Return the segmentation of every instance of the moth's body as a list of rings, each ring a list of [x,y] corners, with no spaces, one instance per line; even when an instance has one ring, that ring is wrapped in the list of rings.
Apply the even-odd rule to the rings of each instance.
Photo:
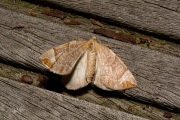
[[[87,52],[87,64],[86,75],[86,79],[88,83],[92,81],[94,76],[95,71],[96,59],[97,52],[97,48],[95,43],[96,41],[95,42],[93,37],[91,40],[90,38],[88,45],[89,43],[89,46],[87,50],[88,54]]]
[[[52,72],[62,75],[63,75],[62,82],[66,87],[66,88],[75,90],[85,86],[91,83],[95,84],[96,86],[105,90],[122,90],[137,86],[136,85],[136,83],[135,79],[131,73],[121,60],[108,48],[104,45],[100,44],[96,41],[96,37],[92,37],[89,41],[79,40],[68,42],[70,43],[63,44],[47,51],[41,55],[40,59],[45,66],[49,68]]]

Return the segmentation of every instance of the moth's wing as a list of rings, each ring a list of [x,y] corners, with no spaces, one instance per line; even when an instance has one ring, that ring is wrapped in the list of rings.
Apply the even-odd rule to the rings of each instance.
[[[122,61],[116,56],[114,52],[113,52],[108,48],[105,46],[101,44],[97,44],[97,50],[96,67],[96,72],[94,80],[94,84],[98,87],[105,90],[122,90],[127,89],[133,87],[135,87],[137,84],[135,79],[131,73]]]
[[[75,40],[61,45],[51,49],[42,54],[39,59],[43,64],[53,72],[58,74],[63,75],[69,74],[72,70],[74,66],[78,60],[83,54],[86,50],[88,46],[87,47],[87,42],[89,41],[81,40]]]
[[[62,81],[61,81],[67,89],[75,90],[83,87],[89,84],[89,83],[86,79],[86,75],[87,59],[87,50],[83,55],[76,63],[76,64],[73,69],[71,73],[67,75],[62,76]]]

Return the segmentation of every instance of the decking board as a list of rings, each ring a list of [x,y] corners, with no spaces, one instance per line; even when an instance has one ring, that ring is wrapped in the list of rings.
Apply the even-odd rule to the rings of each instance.
[[[178,1],[177,0],[167,1],[161,0],[155,1],[141,0],[135,1],[137,0],[124,0],[126,1],[118,0],[92,0],[88,1],[70,0],[69,1],[63,0],[44,0],[43,3],[40,1],[42,0],[36,0],[36,3],[38,3],[46,5],[50,6],[50,5],[67,9],[73,10],[87,14],[96,16],[100,17],[117,24],[134,28],[161,36],[165,36],[167,38],[174,39],[174,41],[180,42],[180,10],[180,6]],[[28,1],[35,2],[31,0],[30,0],[26,0]]]
[[[72,119],[76,120],[85,119],[90,120],[95,119],[99,120],[100,119],[107,120],[105,119],[111,120],[126,119],[141,120],[145,120],[145,118],[143,118],[123,112],[122,112],[105,107],[95,104],[90,103],[85,101],[70,97],[50,91],[36,87],[10,80],[6,78],[0,77],[0,110],[0,119],[3,120],[12,120],[26,119],[31,120],[35,119],[37,120],[41,120],[48,119],[46,120],[63,119]]]

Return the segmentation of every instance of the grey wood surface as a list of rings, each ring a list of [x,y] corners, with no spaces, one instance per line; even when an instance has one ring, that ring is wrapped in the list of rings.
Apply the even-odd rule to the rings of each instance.
[[[180,90],[179,86],[180,82],[180,58],[178,57],[172,56],[137,46],[106,38],[102,37],[96,35],[100,41],[110,47],[124,62],[130,70],[134,75],[138,83],[137,88],[126,90],[124,94],[129,97],[142,101],[160,105],[161,106],[173,110],[177,112],[180,111]],[[41,53],[42,53],[48,49],[69,41],[79,39],[88,39],[95,34],[89,33],[70,28],[64,25],[59,25],[51,22],[21,14],[0,8],[0,43],[0,61],[6,61],[10,63],[14,63],[20,65],[40,71],[48,71],[39,61],[38,59]],[[16,29],[11,29],[17,26],[23,26],[22,28]]]
[[[180,6],[179,1],[175,0],[167,1],[169,0],[151,0],[153,1],[147,0],[95,0],[85,0],[81,1],[77,0],[44,0],[43,3],[39,0],[35,1],[43,4],[48,2],[47,6],[48,5],[52,4],[53,5],[62,7],[75,10],[75,11],[79,11],[88,14],[86,13],[93,15],[105,18],[108,20],[113,21],[113,19],[115,23],[121,24],[125,24],[128,26],[152,33],[164,35],[168,38],[174,39],[176,41],[180,42]],[[32,0],[27,0],[30,1]]]
[[[42,89],[22,83],[16,82],[12,80],[10,80],[6,78],[0,77],[0,119],[3,120],[37,120],[56,120],[60,119],[67,120],[85,120],[83,119],[90,120],[141,120],[145,120],[145,118],[143,118],[123,112],[122,112],[108,108],[95,104],[90,103],[85,101],[70,97],[50,91]]]
[[[63,86],[59,85],[59,82],[52,85],[53,79],[50,80],[48,80],[48,83],[44,84],[45,89],[51,90],[53,89],[49,89],[46,85],[50,85],[49,83],[51,82],[51,86],[54,88],[57,88],[61,90],[59,90],[54,91],[64,95],[74,97],[83,100],[106,107],[120,111],[125,112],[139,116],[145,118],[155,120],[163,120],[167,117],[164,117],[165,115],[170,117],[167,118],[171,118],[171,120],[177,120],[180,118],[180,114],[176,113],[175,113],[172,111],[168,111],[164,109],[148,104],[137,101],[132,100],[134,99],[127,98],[121,94],[114,92],[109,92],[98,89],[92,86],[85,87],[85,88],[74,91],[70,91],[65,89]],[[21,75],[26,75],[30,76],[33,80],[33,84],[30,85],[41,87],[42,88],[43,87],[42,84],[39,84],[39,74],[31,71],[29,71],[26,69],[21,68],[12,66],[6,64],[0,63],[0,76],[4,76],[2,77],[7,78],[10,80],[14,80],[19,81],[20,74]],[[117,97],[118,95],[118,99]]]

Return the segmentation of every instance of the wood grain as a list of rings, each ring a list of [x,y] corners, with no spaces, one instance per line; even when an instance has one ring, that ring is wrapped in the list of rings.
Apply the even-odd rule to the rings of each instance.
[[[137,116],[115,110],[98,105],[94,104],[81,100],[70,97],[60,94],[49,91],[25,84],[16,82],[5,78],[0,77],[0,107],[1,105],[0,112],[0,119],[3,120],[10,120],[29,119],[27,120],[34,119],[39,120],[50,119],[48,120],[57,119],[71,119],[76,120],[85,119],[90,120],[95,119],[99,120],[100,119],[107,120],[105,119],[111,120],[126,119],[141,120],[145,120],[145,118],[137,117]]]
[[[87,1],[71,0],[68,1],[64,0],[44,0],[43,4],[53,5],[81,12],[101,17],[119,24],[122,25],[122,24],[128,26],[152,33],[155,33],[156,35],[160,34],[160,36],[166,36],[166,38],[174,39],[175,41],[180,42],[180,5],[178,1],[176,0],[169,1],[159,0],[151,0],[153,1],[145,0],[124,0],[126,1],[118,0],[85,0]],[[38,2],[42,4],[41,0],[37,0],[36,2]]]
[[[170,0],[172,1],[164,0],[150,0],[152,1],[146,0],[142,0],[145,2],[150,3],[148,4],[153,4],[161,7],[167,9],[178,12],[180,12],[180,8],[179,1],[177,0]]]
[[[133,89],[127,90],[124,94],[129,97],[142,101],[149,102],[147,103],[157,104],[163,107],[179,112],[180,110],[180,90],[179,86],[180,82],[179,80],[180,76],[180,58],[172,56],[155,51],[133,45],[124,43],[103,37],[97,36],[100,41],[105,44],[112,47],[109,47],[120,57],[134,75],[138,83],[138,87]],[[85,32],[74,29],[68,27],[63,25],[59,25],[51,22],[36,18],[28,16],[0,8],[0,31],[2,31],[0,34],[0,42],[1,40],[0,49],[0,60],[5,61],[30,68],[40,71],[49,71],[40,63],[39,58],[40,54],[49,49],[56,46],[69,41],[79,39],[84,39],[88,40],[92,36],[96,36]],[[10,29],[20,25],[25,27],[21,29]]]

